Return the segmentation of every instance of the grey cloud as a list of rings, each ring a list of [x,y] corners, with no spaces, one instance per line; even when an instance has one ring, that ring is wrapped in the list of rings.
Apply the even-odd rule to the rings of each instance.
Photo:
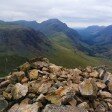
[[[80,25],[81,26],[85,26],[94,24],[105,25],[112,24],[112,0],[108,0],[108,3],[107,0],[0,0],[0,19],[5,20],[9,20],[7,21],[14,20],[24,19],[27,20],[36,20],[40,22],[47,19],[53,18],[57,18],[67,23],[71,27]]]

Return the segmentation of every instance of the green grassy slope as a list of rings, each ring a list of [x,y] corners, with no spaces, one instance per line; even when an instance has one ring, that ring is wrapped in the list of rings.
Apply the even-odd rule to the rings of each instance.
[[[52,62],[57,64],[60,65],[67,67],[73,67],[71,68],[81,66],[83,67],[91,65],[92,66],[99,66],[103,64],[105,64],[111,66],[112,64],[111,60],[110,62],[107,60],[95,57],[92,57],[87,55],[83,53],[78,51],[79,50],[74,50],[74,48],[73,48],[71,40],[63,33],[57,33],[48,38],[52,41],[54,48],[54,49],[50,51],[50,52],[47,56],[51,61]]]
[[[60,32],[56,33],[50,37],[48,38],[51,40],[52,44],[52,48],[49,47],[47,53],[43,52],[41,52],[41,56],[47,57],[51,62],[61,66],[74,68],[77,67],[82,66],[80,67],[85,67],[90,65],[91,66],[99,66],[104,64],[110,66],[108,67],[112,68],[112,62],[111,60],[109,61],[105,59],[96,57],[92,57],[87,55],[86,54],[79,51],[73,48],[73,44],[72,41],[63,33],[61,32],[59,33]],[[14,55],[1,55],[0,53],[0,77],[7,75],[7,74],[18,66],[25,62],[26,60],[26,58],[20,56]],[[40,54],[35,54],[35,57],[39,55]],[[41,46],[43,46],[42,43]]]
[[[6,75],[8,75],[8,73],[12,71],[14,69],[25,62],[26,62],[26,58],[15,55],[1,55],[0,58],[0,77],[2,77]]]

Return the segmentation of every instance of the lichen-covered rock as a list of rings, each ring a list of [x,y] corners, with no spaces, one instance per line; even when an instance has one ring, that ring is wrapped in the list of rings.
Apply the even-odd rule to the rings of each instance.
[[[22,85],[24,83],[27,83],[29,79],[27,77],[23,77],[23,79],[21,81]]]
[[[55,80],[57,80],[57,76],[55,74],[51,74],[49,75],[50,79]]]
[[[93,80],[88,79],[84,81],[83,81],[79,86],[80,93],[84,96],[89,96],[87,97],[92,96],[96,96],[97,94],[97,90],[98,90],[97,86]]]
[[[29,93],[38,93],[38,90],[41,85],[41,83],[34,81],[32,81],[28,83],[28,89]]]
[[[107,103],[110,110],[112,110],[112,104],[111,103]]]
[[[9,82],[11,81],[7,80],[0,83],[0,88],[2,88],[7,86],[11,83]]]
[[[3,94],[4,98],[8,100],[11,100],[12,96],[11,94],[4,91]]]
[[[99,74],[99,78],[102,79],[104,78],[106,71],[105,70],[100,68],[101,69],[98,69]]]
[[[46,99],[53,104],[60,105],[61,105],[61,99],[60,101],[61,97],[57,95],[48,95],[47,94]]]
[[[19,67],[20,71],[25,71],[30,69],[30,64],[27,62],[25,63]]]
[[[73,74],[77,75],[81,75],[82,73],[82,71],[80,69],[76,68],[74,69],[73,70]]]
[[[111,82],[112,82],[112,74],[108,72],[104,75],[103,81],[106,83]]]
[[[38,87],[38,92],[43,93],[43,94],[47,93],[52,84],[51,82],[46,83],[45,81],[42,85],[40,85],[39,89]]]
[[[18,72],[13,72],[10,78],[11,83],[17,83],[21,81],[24,77],[25,73],[22,71],[16,71]]]
[[[38,77],[38,70],[36,69],[32,69],[34,70],[31,70],[29,74],[29,79],[31,80],[39,78]]]
[[[7,111],[10,112],[38,112],[40,107],[42,107],[42,104],[37,102],[38,103],[30,104],[19,104],[21,105],[16,104],[12,106],[10,110]]]
[[[108,88],[112,95],[112,82],[109,82],[108,84]]]
[[[69,102],[73,100],[74,96],[74,94],[70,93],[67,94],[61,98],[61,104],[64,105],[69,104]]]
[[[101,82],[96,82],[96,84],[99,89],[103,89],[106,88],[106,84],[100,81]]]
[[[56,73],[60,71],[61,67],[57,66],[53,64],[49,66],[49,69],[51,73]]]
[[[23,85],[19,83],[17,83],[12,89],[11,93],[13,97],[13,99],[17,99],[16,100],[21,98],[25,96],[26,95],[28,91],[28,87],[25,85]]]
[[[71,99],[73,100],[69,101],[69,104],[72,106],[76,106],[77,104],[77,100],[75,99]]]
[[[42,94],[40,94],[36,100],[38,103],[38,101],[43,102],[46,100],[45,96]]]
[[[91,66],[87,66],[86,69],[87,72],[90,73],[92,72],[93,68]]]
[[[81,103],[76,107],[87,109],[89,109],[90,108],[87,102],[83,102]]]
[[[78,107],[70,106],[63,106],[51,105],[47,105],[43,111],[44,112],[88,112],[86,110],[77,108]]]
[[[100,89],[99,94],[101,97],[102,98],[112,98],[112,94],[106,91],[101,91]]]
[[[94,71],[90,73],[90,76],[95,78],[99,77],[99,73],[95,70]]]
[[[37,69],[42,69],[44,67],[48,67],[49,65],[49,63],[44,61],[39,60],[41,61],[38,60],[38,61],[33,60],[36,62],[31,63],[31,67]]]
[[[97,108],[96,107],[95,112],[106,112],[106,109],[104,105],[100,104],[99,104]]]
[[[5,92],[11,93],[11,91],[14,86],[13,84],[9,84],[5,90]]]

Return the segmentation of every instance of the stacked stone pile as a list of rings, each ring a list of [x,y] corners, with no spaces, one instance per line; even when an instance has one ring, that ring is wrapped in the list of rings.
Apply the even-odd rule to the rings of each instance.
[[[89,66],[84,69],[81,68],[69,69],[50,63],[47,58],[38,58],[30,60],[19,67],[14,71],[12,72],[6,77],[0,79],[0,112],[111,112],[112,110],[112,74],[105,70],[103,67],[95,68]]]

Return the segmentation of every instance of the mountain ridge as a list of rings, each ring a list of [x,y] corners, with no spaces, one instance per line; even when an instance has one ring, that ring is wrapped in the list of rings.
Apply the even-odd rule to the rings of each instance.
[[[50,34],[46,36],[44,33],[45,32],[40,32],[40,30],[35,30],[33,26],[33,28],[29,27],[28,28],[30,22],[30,25],[32,22],[33,21],[29,22],[28,21],[28,26],[26,26],[25,26],[27,21],[22,21],[23,22],[22,24],[25,22],[25,25],[21,25],[21,21],[18,21],[20,22],[19,24],[11,22],[2,22],[4,23],[0,24],[0,28],[1,32],[0,39],[4,38],[8,38],[4,40],[7,41],[7,40],[9,41],[4,43],[3,40],[1,40],[2,46],[0,46],[0,53],[5,56],[10,55],[17,55],[21,56],[23,55],[26,57],[34,57],[38,55],[40,55],[48,58],[54,63],[59,64],[57,65],[62,65],[66,67],[80,66],[84,66],[84,67],[88,65],[96,66],[98,65],[105,64],[111,66],[111,62],[105,59],[100,58],[95,56],[94,55],[95,52],[92,51],[93,47],[92,49],[88,44],[81,41],[80,39],[80,35],[74,30],[70,28],[64,23],[61,22],[61,26],[59,20],[54,20],[53,18],[53,24],[52,22],[45,27],[45,30],[47,27],[50,33]],[[34,20],[33,23],[38,24]],[[5,63],[5,61],[3,64],[4,67]],[[53,30],[51,31],[51,33],[49,29]],[[3,31],[4,29],[4,35],[3,33],[2,29]],[[3,46],[3,42],[4,44],[6,46]],[[55,25],[54,22],[54,21],[56,21]],[[45,21],[44,24],[46,23]]]
[[[1,49],[1,54],[3,50],[3,53],[10,52],[9,55],[11,52],[11,55],[14,51],[15,54],[22,55],[24,56],[26,51],[26,55],[33,53],[32,49],[33,51],[33,48],[35,52],[39,53],[41,49],[41,52],[47,48],[45,47],[40,46],[42,45],[47,46],[49,44],[48,40],[45,36],[45,35],[38,31],[36,31],[32,29],[28,28],[24,28],[20,26],[18,27],[19,26],[14,26],[11,28],[10,24],[8,28],[8,26],[3,27],[3,25],[0,29],[0,43],[2,46],[0,47]]]
[[[103,27],[97,26],[99,29],[97,32],[93,33],[90,32],[94,32],[94,28],[92,27],[89,27],[85,29],[81,30],[77,30],[80,35],[81,35],[82,39],[83,42],[87,43],[90,47],[90,48],[96,56],[99,56],[112,59],[112,49],[111,51],[112,47],[112,25],[108,25],[110,26]],[[93,31],[92,29],[93,28]],[[88,29],[90,30],[87,30]]]

